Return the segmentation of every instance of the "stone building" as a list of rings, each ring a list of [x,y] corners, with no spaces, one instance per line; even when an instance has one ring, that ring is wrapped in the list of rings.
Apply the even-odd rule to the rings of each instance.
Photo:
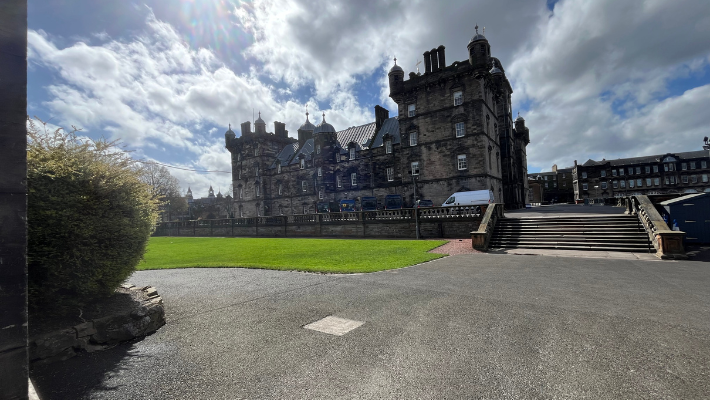
[[[539,182],[542,194],[539,203],[565,203],[574,201],[573,168],[559,168],[554,164],[551,172],[542,172],[529,175],[532,180]],[[531,201],[534,203],[539,201]]]
[[[250,122],[241,123],[241,136],[237,138],[231,127],[225,134],[226,147],[231,153],[236,217],[314,213],[319,203],[336,203],[340,200],[374,196],[381,200],[388,194],[402,194],[406,206],[412,207],[416,199],[429,199],[439,206],[455,191],[492,190],[497,202],[505,202],[507,208],[521,208],[527,201],[527,169],[526,148],[529,143],[529,131],[523,118],[512,119],[511,100],[512,88],[498,59],[492,57],[488,40],[477,32],[467,46],[468,59],[446,65],[444,45],[424,53],[425,73],[410,72],[407,80],[403,69],[395,63],[389,72],[390,97],[398,104],[398,117],[390,117],[388,110],[375,105],[375,122],[338,131],[323,118],[316,127],[306,114],[306,120],[297,131],[298,139],[290,138],[283,122],[274,122],[274,133],[266,132],[266,124],[259,115],[252,132]]]
[[[710,192],[710,147],[706,142],[704,150],[656,155],[622,159],[594,161],[590,160],[578,166],[576,159],[573,174],[575,199],[579,201],[590,198],[594,199],[620,197],[631,195]]]

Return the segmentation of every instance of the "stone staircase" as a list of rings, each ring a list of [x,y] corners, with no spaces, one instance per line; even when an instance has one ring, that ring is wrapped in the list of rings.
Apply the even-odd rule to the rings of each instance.
[[[573,216],[569,217],[537,218],[502,218],[498,220],[489,245],[490,249],[501,248],[555,249],[562,250],[587,250],[646,253],[655,251],[637,217],[628,215],[618,215],[608,216],[597,215],[586,217]]]

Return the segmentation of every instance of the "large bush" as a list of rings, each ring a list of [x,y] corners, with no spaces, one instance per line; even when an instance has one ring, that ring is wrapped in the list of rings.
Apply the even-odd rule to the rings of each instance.
[[[148,186],[141,182],[130,157],[117,146],[116,142],[81,140],[72,132],[67,133],[60,129],[47,133],[46,127],[28,118],[28,255],[30,308],[46,310],[80,306],[98,297],[108,296],[131,274],[142,257],[157,217],[157,207]]]

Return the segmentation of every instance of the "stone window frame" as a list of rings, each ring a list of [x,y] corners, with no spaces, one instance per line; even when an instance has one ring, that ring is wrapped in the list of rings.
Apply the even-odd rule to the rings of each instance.
[[[691,175],[691,183],[695,184],[696,182],[697,184],[698,180],[697,175]]]
[[[607,182],[601,182],[601,189],[606,190],[607,188]]]
[[[681,170],[687,170],[687,164],[688,163],[685,162],[681,163]]]
[[[322,167],[318,166],[320,167],[317,167],[317,175],[318,177],[322,177],[323,175],[322,171]]]
[[[320,154],[321,152],[321,146],[322,145],[318,144],[316,146],[316,154]]]
[[[630,179],[628,182],[628,187],[631,188],[635,188],[635,181],[634,179]]]
[[[654,178],[654,186],[660,186],[660,179],[661,178],[658,177]]]
[[[682,175],[681,178],[682,183],[687,184],[689,182],[688,177],[687,175]]]
[[[453,96],[454,104],[455,107],[458,106],[462,105],[464,101],[463,92],[463,90],[458,90],[453,92]],[[457,101],[458,99],[458,103]]]
[[[705,169],[706,167],[707,169],[707,162],[705,161],[701,161],[701,168]]]
[[[646,178],[646,186],[648,187],[652,186],[652,178]]]
[[[651,173],[651,169],[649,165],[646,165],[644,169],[646,174],[647,174]]]
[[[283,195],[283,185],[282,183],[278,183],[277,187],[277,191],[279,196]]]
[[[342,188],[342,176],[340,174],[336,174],[336,187],[341,188]]]
[[[582,179],[587,179],[587,173],[586,171],[582,171]]]
[[[618,187],[618,181],[616,180],[615,179],[612,183],[612,187],[615,189],[619,188]]]
[[[277,161],[277,174],[280,174],[282,171],[282,167],[280,161]]]
[[[618,172],[617,169],[612,169],[612,176],[617,176]]]
[[[351,175],[351,186],[357,186],[357,172],[352,172]]]
[[[410,147],[413,147],[418,145],[418,131],[414,130],[409,132],[409,143]]]
[[[640,188],[641,187],[643,187],[643,179],[637,179],[636,182],[636,186]]]
[[[259,145],[257,144],[254,149],[254,157],[259,156]]]
[[[704,183],[708,183],[708,174],[702,174],[702,182]]]
[[[255,183],[255,195],[256,197],[260,197],[260,187],[258,183]]]
[[[696,163],[695,161],[691,161],[690,164],[690,169],[696,169]]]
[[[588,182],[587,184],[586,182],[582,184],[582,190],[587,191],[588,189]]]
[[[467,155],[465,154],[458,154],[457,157],[457,168],[459,171],[466,170],[468,169],[467,164]]]
[[[416,116],[416,102],[411,103],[407,104],[407,116],[411,118],[412,117]]]
[[[350,146],[349,149],[349,160],[355,160],[356,158],[356,150],[355,146]]]
[[[387,139],[385,142],[385,154],[392,154],[393,152],[393,148],[392,139]]]
[[[624,176],[625,174],[625,170],[622,166],[620,169],[619,167],[619,176]]]
[[[319,200],[323,200],[324,198],[323,188],[322,190],[321,188],[318,192],[318,196]]]
[[[624,180],[619,181],[620,183],[620,188],[625,189],[626,187],[626,181]]]
[[[305,169],[306,165],[305,158],[303,157],[301,157],[299,161],[299,165],[300,169]]]
[[[455,137],[458,138],[464,137],[466,134],[465,126],[465,122],[455,122],[454,125]]]
[[[419,176],[421,171],[420,161],[414,161],[410,163],[411,173],[412,176]]]
[[[658,165],[653,165],[653,173],[658,173],[659,171]]]
[[[606,170],[602,170],[600,171],[601,177],[606,177]]]
[[[386,167],[386,173],[387,181],[390,182],[394,181],[394,167]]]
[[[308,184],[306,180],[302,180],[302,192],[307,192],[307,189],[308,185],[307,187]]]

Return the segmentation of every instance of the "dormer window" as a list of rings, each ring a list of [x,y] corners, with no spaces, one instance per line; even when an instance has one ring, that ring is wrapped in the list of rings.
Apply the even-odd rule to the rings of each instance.
[[[416,114],[416,108],[415,104],[409,104],[408,107],[408,117],[414,117]]]
[[[385,148],[386,154],[391,154],[392,152],[392,142],[391,140],[387,140],[385,143]]]
[[[462,91],[456,91],[458,92],[454,92],[454,106],[457,106],[462,104],[463,102],[463,95]]]
[[[300,169],[305,169],[305,159],[301,158],[300,161]]]
[[[355,147],[351,147],[349,150],[349,158],[350,160],[354,160],[356,156],[356,151]]]

